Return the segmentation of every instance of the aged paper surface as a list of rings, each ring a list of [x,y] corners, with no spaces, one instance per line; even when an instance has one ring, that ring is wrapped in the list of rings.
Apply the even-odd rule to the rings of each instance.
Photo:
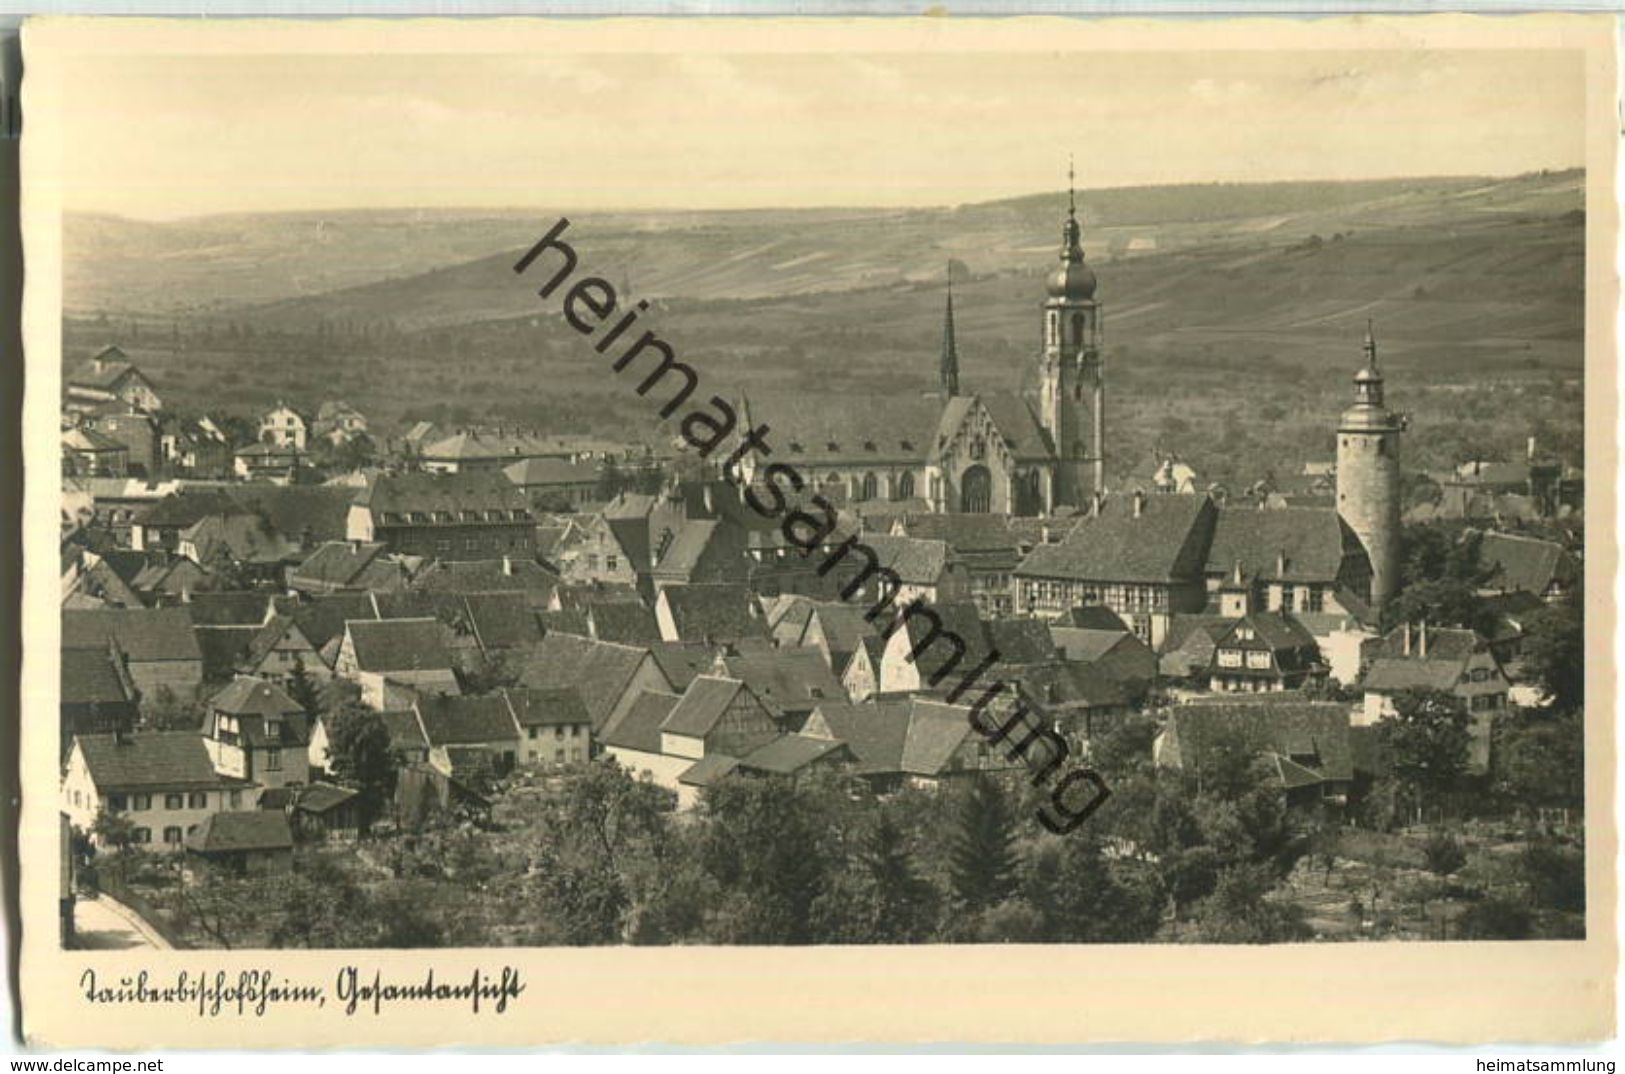
[[[904,20],[248,22],[41,20],[25,27],[24,160],[27,367],[22,875],[24,1019],[29,1040],[49,1046],[252,1048],[670,1042],[1581,1041],[1612,1035],[1616,936],[1612,637],[1616,252],[1614,21],[1598,16],[1440,17],[1287,21]],[[969,204],[1059,187],[1068,154],[1076,154],[1089,261],[1117,312],[1109,346],[1135,348],[1137,300],[1112,280],[1140,249],[1126,232],[1103,258],[1088,229],[1091,188],[1188,183],[1523,174],[1583,168],[1585,531],[1584,939],[1242,944],[1167,943],[931,943],[901,945],[445,946],[411,950],[167,949],[63,950],[57,928],[68,801],[59,736],[63,587],[52,545],[62,543],[63,371],[90,352],[65,341],[65,282],[114,272],[105,342],[173,334],[169,379],[183,369],[180,322],[230,295],[208,269],[184,278],[196,295],[168,296],[169,316],[141,318],[140,267],[68,258],[64,214],[128,212],[163,222],[208,213],[435,207],[515,208],[511,234],[443,258],[442,265],[529,248],[557,217],[638,209],[669,211]],[[1312,142],[1256,161],[1227,156],[1263,123],[1302,124],[1305,100],[1366,164],[1340,172],[1315,166],[1332,149]],[[898,282],[932,281],[917,297],[934,323],[911,359],[935,366],[941,261],[982,251],[932,245]],[[1110,123],[1158,131],[1142,162],[1101,161],[1075,128]],[[261,411],[275,402],[256,383],[271,367],[249,364],[184,390],[226,410],[239,390]],[[1339,321],[1320,367],[1342,408],[1360,346]],[[1429,111],[1461,69],[1505,62],[1499,92],[1449,98],[1453,117]],[[1034,276],[1002,301],[1019,309],[1012,361],[1030,362],[1040,293]],[[1408,92],[1418,114],[1411,134],[1403,107],[1368,126],[1340,123],[1342,108]],[[261,295],[267,304],[388,278],[331,265],[331,278]],[[420,986],[430,971],[441,985],[482,984],[478,995],[376,999],[369,985]],[[206,260],[219,232],[153,248],[154,266]],[[679,67],[682,101],[657,128],[637,109]],[[1179,81],[1175,99],[1114,82],[1142,63]],[[554,116],[536,73],[564,99],[601,101],[596,115]],[[515,163],[552,145],[559,155],[555,189]],[[1300,295],[1305,324],[1368,315]],[[505,133],[529,109],[544,136],[504,148]],[[1016,88],[1057,74],[1066,71],[1047,109]],[[922,116],[912,154],[888,152],[912,112]],[[446,373],[481,375],[448,335]],[[74,459],[119,449],[100,435],[74,440]],[[867,287],[862,268],[844,264],[830,291]],[[966,482],[959,510],[987,512],[990,495]],[[1014,183],[988,160],[1022,161],[1036,169]],[[569,233],[586,265],[595,249],[589,225]],[[834,83],[867,77],[860,94],[821,96]],[[940,187],[907,165],[937,155]],[[958,134],[956,111],[969,131],[1005,130],[997,144]],[[272,278],[285,269],[269,261],[230,270]],[[1054,261],[1050,225],[1030,262]],[[722,119],[743,100],[752,105],[731,133]],[[1444,124],[1477,134],[1435,146]],[[185,153],[162,168],[142,156],[145,138],[152,154]],[[1425,299],[1425,286],[1395,281],[1392,293]],[[368,139],[368,155],[348,152],[346,132]],[[1295,206],[1283,204],[1271,225],[1290,229]],[[517,101],[506,79],[517,71],[529,97]],[[1396,223],[1415,208],[1394,192]],[[1315,233],[1302,250],[1346,239]],[[625,291],[625,265],[603,274]],[[794,268],[794,241],[774,263]],[[418,71],[430,92],[407,93]]]

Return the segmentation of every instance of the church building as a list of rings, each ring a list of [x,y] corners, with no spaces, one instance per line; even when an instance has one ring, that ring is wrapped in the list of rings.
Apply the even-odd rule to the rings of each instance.
[[[934,512],[1042,515],[1085,504],[1105,486],[1104,379],[1101,348],[1101,313],[1094,272],[1085,262],[1074,194],[1070,194],[1058,265],[1046,278],[1046,296],[1041,308],[1044,344],[1038,362],[1040,388],[1037,400],[1009,391],[965,391],[961,385],[951,285],[947,296],[937,390],[917,396],[891,397],[754,393],[739,400],[740,429],[769,424],[776,461],[793,465],[812,487],[834,502],[907,501]],[[760,465],[746,459],[744,478],[752,481]]]

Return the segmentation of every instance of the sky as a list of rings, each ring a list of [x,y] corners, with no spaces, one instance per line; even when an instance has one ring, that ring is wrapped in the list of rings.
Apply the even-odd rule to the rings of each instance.
[[[372,207],[515,207],[567,203],[583,209],[731,208],[956,204],[1054,190],[1074,155],[1080,188],[1162,183],[1517,173],[1582,164],[1584,90],[1577,52],[1365,50],[1348,52],[762,53],[451,55],[268,55],[98,56],[78,59],[67,69],[62,171],[65,209],[160,219],[219,212]]]

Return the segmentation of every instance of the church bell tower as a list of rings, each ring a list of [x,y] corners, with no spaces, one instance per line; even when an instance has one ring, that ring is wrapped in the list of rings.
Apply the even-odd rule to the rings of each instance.
[[[1081,506],[1095,493],[1105,490],[1104,406],[1105,398],[1101,342],[1101,308],[1095,297],[1097,278],[1084,259],[1071,170],[1069,165],[1069,205],[1060,251],[1060,266],[1046,278],[1047,297],[1043,306],[1043,352],[1041,362],[1041,419],[1052,440],[1057,460],[1052,501],[1057,505]]]

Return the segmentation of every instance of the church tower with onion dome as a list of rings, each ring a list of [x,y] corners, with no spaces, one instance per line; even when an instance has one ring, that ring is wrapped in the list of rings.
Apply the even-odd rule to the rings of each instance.
[[[1060,265],[1047,277],[1041,366],[1040,419],[1051,437],[1056,459],[1053,489],[1053,506],[1083,506],[1095,493],[1105,491],[1104,381],[1101,348],[1101,307],[1095,296],[1097,282],[1093,270],[1085,263],[1071,170],[1069,166],[1069,204],[1060,251]]]
[[[1386,407],[1374,336],[1369,325],[1364,344],[1365,364],[1355,377],[1355,403],[1343,412],[1338,428],[1336,485],[1337,513],[1362,542],[1372,567],[1370,597],[1372,608],[1380,610],[1396,589],[1398,580],[1400,533],[1400,438],[1405,422]]]

